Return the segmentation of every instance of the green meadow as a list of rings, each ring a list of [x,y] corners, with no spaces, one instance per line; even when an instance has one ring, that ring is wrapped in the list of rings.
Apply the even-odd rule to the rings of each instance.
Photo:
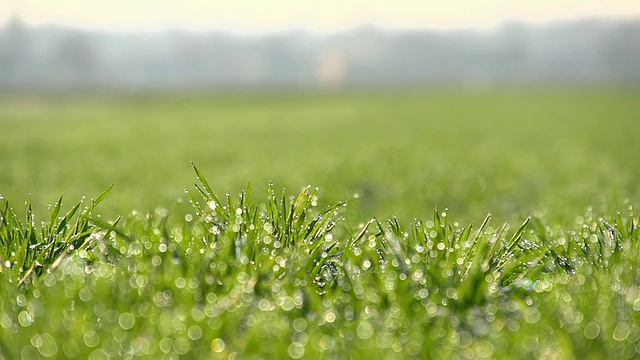
[[[626,198],[638,199],[640,167],[637,163],[640,108],[638,90],[510,90],[482,92],[439,90],[390,93],[190,95],[5,97],[0,100],[1,139],[0,146],[0,187],[4,196],[19,204],[30,194],[36,204],[52,203],[62,193],[70,201],[97,194],[115,181],[116,187],[102,207],[104,213],[125,215],[132,210],[149,211],[159,206],[170,207],[193,185],[190,160],[208,173],[213,187],[221,192],[237,193],[250,181],[257,189],[265,189],[269,181],[296,192],[306,185],[319,186],[321,197],[330,202],[361,195],[352,207],[358,218],[398,216],[408,220],[430,213],[435,206],[448,208],[463,219],[478,220],[489,212],[506,219],[519,218],[539,211],[568,221],[589,206],[615,211]]]
[[[223,358],[227,359],[342,358],[468,358],[637,358],[640,354],[640,250],[637,209],[640,204],[640,91],[636,88],[557,88],[440,89],[436,90],[250,93],[0,95],[0,304],[0,359],[30,358]]]

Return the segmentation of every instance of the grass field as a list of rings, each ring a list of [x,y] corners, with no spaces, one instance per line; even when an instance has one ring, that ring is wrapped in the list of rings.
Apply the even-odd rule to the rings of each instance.
[[[268,95],[96,97],[12,99],[1,100],[0,189],[5,197],[21,203],[30,192],[36,204],[52,203],[62,192],[71,202],[84,195],[98,194],[114,181],[117,185],[102,209],[106,214],[125,214],[133,209],[147,212],[158,206],[170,207],[192,183],[189,161],[193,161],[208,174],[215,190],[237,194],[250,180],[256,189],[265,189],[270,180],[295,192],[309,184],[320,187],[322,198],[331,202],[362,194],[354,206],[361,218],[398,216],[408,220],[431,213],[435,205],[448,208],[461,218],[480,221],[489,210],[502,219],[519,219],[534,211],[547,211],[551,215],[572,218],[589,206],[610,206],[613,211],[626,198],[638,199],[640,166],[636,165],[640,111],[638,91],[604,90],[507,90],[486,92],[436,91],[424,92],[353,94],[292,94]]]
[[[0,98],[0,192],[3,196],[0,227],[0,358],[315,358],[637,358],[640,354],[640,246],[638,241],[640,98],[639,89],[554,89],[448,90],[328,93],[34,96],[4,95]],[[115,186],[93,210],[89,201],[115,182]],[[84,194],[89,199],[65,215]],[[55,203],[64,192],[63,206]],[[251,193],[242,192],[250,181]],[[201,172],[197,178],[190,162]]]

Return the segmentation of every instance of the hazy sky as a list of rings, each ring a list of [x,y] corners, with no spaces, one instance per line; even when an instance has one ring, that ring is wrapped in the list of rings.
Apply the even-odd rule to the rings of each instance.
[[[179,27],[199,29],[208,28],[220,28],[239,31],[269,31],[300,27],[323,31],[339,30],[365,23],[370,23],[390,27],[419,27],[442,28],[469,27],[489,27],[506,20],[522,20],[530,22],[539,22],[595,16],[640,16],[640,0],[403,0],[199,0],[0,0],[0,22],[5,23],[13,13],[32,24],[55,23],[86,27],[116,29],[155,29],[167,27]]]

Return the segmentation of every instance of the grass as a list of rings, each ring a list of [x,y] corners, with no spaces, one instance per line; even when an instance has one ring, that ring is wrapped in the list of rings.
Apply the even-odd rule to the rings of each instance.
[[[515,89],[482,92],[441,90],[388,93],[221,95],[96,96],[24,99],[7,96],[1,100],[0,187],[5,198],[25,200],[30,192],[35,210],[45,212],[47,204],[63,194],[70,200],[97,193],[116,183],[109,202],[103,204],[101,214],[112,217],[134,209],[149,213],[159,206],[184,213],[189,206],[174,204],[183,189],[191,183],[189,161],[193,161],[209,174],[212,187],[236,194],[250,181],[262,194],[270,180],[295,192],[309,184],[319,187],[327,201],[334,202],[361,195],[351,206],[358,221],[363,222],[372,216],[410,219],[430,213],[435,205],[453,210],[462,220],[480,222],[487,212],[514,222],[534,212],[545,212],[551,217],[569,221],[589,206],[606,212],[621,207],[626,198],[639,199],[637,180],[640,174],[632,155],[640,151],[637,140],[640,127],[637,89],[557,89],[537,90]]]
[[[637,163],[637,91],[576,89],[475,92],[413,92],[390,94],[302,94],[123,98],[5,99],[0,125],[5,129],[0,162],[12,172],[3,172],[0,229],[0,358],[406,358],[636,358],[640,352],[640,298]],[[60,189],[70,192],[64,198],[81,198],[81,193],[103,194],[66,208],[60,198],[41,221],[35,216],[47,211],[39,197],[58,198]],[[8,200],[38,190],[23,208],[15,208]],[[195,178],[197,185],[180,198],[179,192]],[[232,189],[238,196],[222,195],[213,189]],[[199,167],[187,171],[190,159]]]

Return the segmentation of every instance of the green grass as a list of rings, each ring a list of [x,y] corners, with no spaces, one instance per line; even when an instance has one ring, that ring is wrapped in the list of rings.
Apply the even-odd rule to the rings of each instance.
[[[395,93],[182,95],[41,98],[6,97],[1,104],[0,184],[0,316],[0,358],[386,358],[637,358],[640,353],[640,252],[637,210],[639,195],[638,94],[635,89],[516,89],[479,92],[449,90]],[[57,201],[46,210],[46,204],[65,192],[64,199],[80,199],[83,194],[104,194],[69,207]],[[14,201],[27,198],[26,207]]]
[[[640,172],[633,157],[640,152],[638,90],[590,90],[585,89],[515,90],[482,91],[438,91],[391,93],[212,95],[77,97],[18,99],[6,96],[0,103],[0,170],[0,191],[6,198],[22,201],[30,192],[36,209],[43,209],[63,192],[66,198],[77,199],[88,194],[97,194],[115,182],[109,201],[101,206],[103,214],[114,216],[135,209],[148,213],[158,206],[171,208],[191,182],[189,164],[192,160],[208,173],[214,188],[237,194],[250,180],[256,189],[265,190],[269,180],[294,192],[309,184],[319,187],[327,201],[340,201],[358,193],[361,198],[351,206],[361,222],[375,215],[381,218],[396,216],[407,220],[430,213],[436,205],[449,208],[464,220],[480,222],[487,211],[513,222],[537,210],[569,221],[588,206],[614,211],[626,198],[639,199],[638,179]]]

